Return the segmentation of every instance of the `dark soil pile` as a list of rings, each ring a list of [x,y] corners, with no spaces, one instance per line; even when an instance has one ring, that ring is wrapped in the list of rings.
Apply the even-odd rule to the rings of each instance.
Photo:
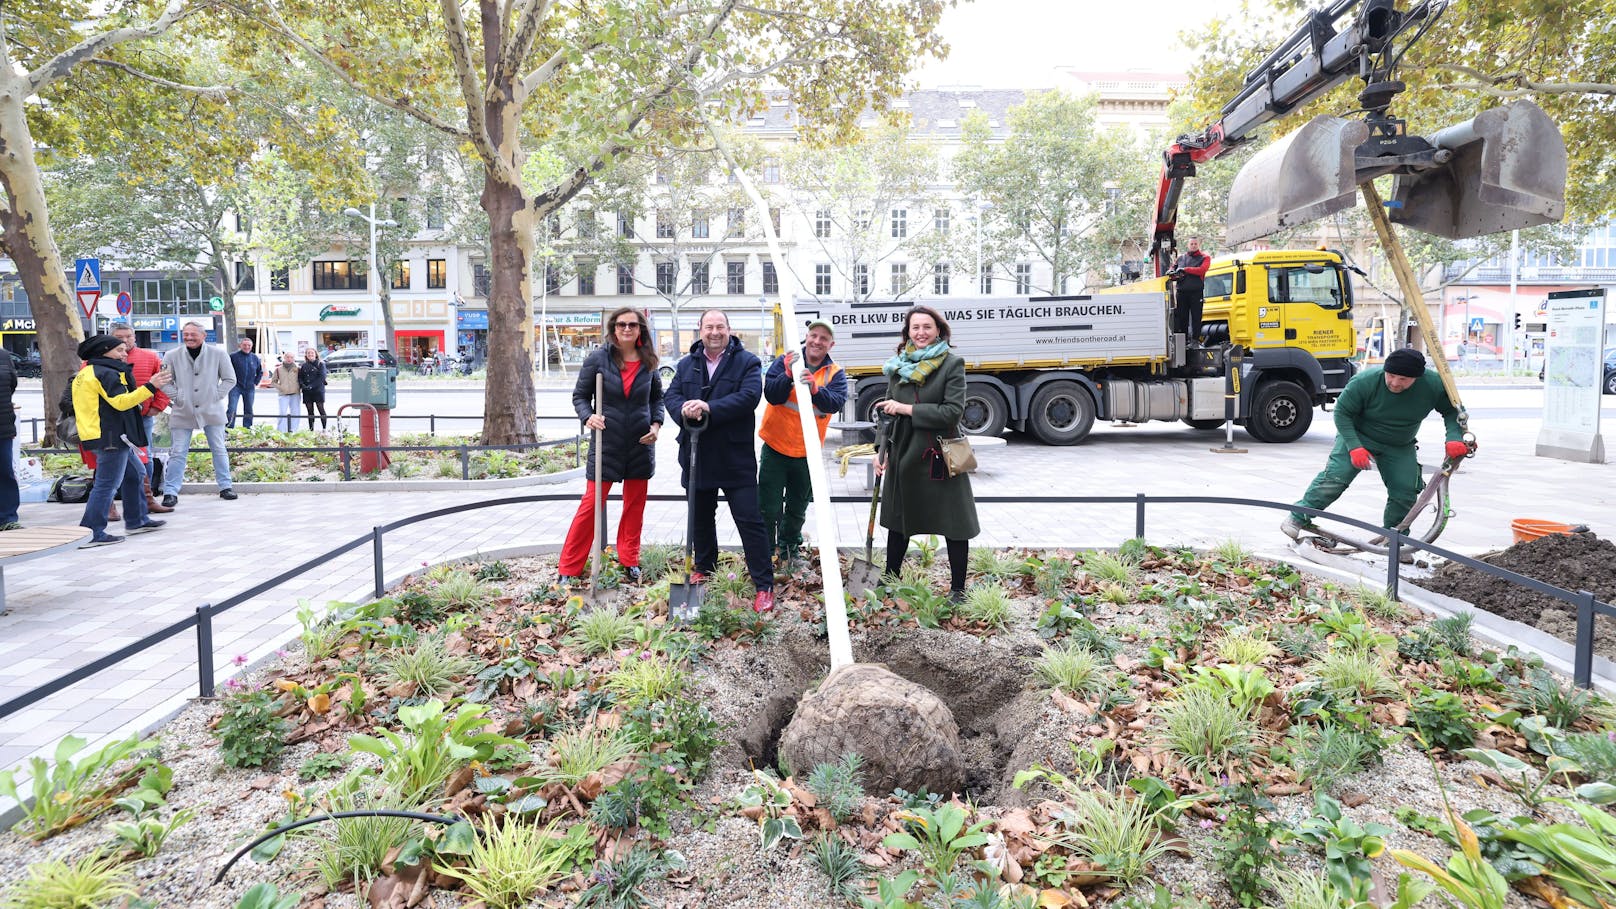
[[[1589,533],[1569,535],[1552,535],[1518,544],[1500,552],[1481,557],[1482,561],[1569,591],[1592,591],[1600,602],[1616,603],[1616,545]],[[1433,577],[1420,583],[1426,589],[1464,600],[1495,615],[1530,625],[1570,643],[1575,643],[1576,609],[1570,604],[1495,578],[1465,566],[1450,562],[1438,570]],[[1616,621],[1597,615],[1595,622],[1595,654],[1616,660]]]

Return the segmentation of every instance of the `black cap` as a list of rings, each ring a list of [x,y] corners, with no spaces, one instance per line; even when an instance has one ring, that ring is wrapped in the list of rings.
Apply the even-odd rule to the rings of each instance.
[[[81,360],[88,360],[102,355],[116,347],[121,346],[124,342],[110,334],[96,334],[81,342],[77,349],[77,354]]]
[[[1391,374],[1411,378],[1418,378],[1426,372],[1426,360],[1422,353],[1412,348],[1402,348],[1391,353],[1384,361],[1384,372]]]

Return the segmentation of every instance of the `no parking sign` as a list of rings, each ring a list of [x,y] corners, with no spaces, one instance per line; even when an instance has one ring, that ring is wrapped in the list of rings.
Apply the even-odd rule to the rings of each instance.
[[[117,312],[121,315],[126,316],[130,314],[132,310],[132,298],[128,292],[121,292],[117,295],[116,302],[116,306]]]

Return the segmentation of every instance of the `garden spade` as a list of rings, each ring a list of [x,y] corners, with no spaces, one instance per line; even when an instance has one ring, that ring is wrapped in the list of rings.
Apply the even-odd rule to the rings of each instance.
[[[873,489],[868,521],[865,553],[862,559],[855,557],[848,569],[846,587],[848,593],[855,596],[862,595],[879,585],[883,571],[873,563],[873,543],[880,496],[881,478],[877,477]],[[876,460],[878,464],[886,449],[889,416],[881,413],[878,417]]]
[[[693,540],[695,524],[694,515],[694,491],[697,480],[697,461],[699,437],[706,425],[704,416],[702,423],[692,423],[686,419],[685,428],[689,437],[690,449],[689,471],[687,477],[687,525],[685,555],[685,576],[683,582],[671,582],[669,593],[669,616],[672,621],[684,623],[695,620],[701,611],[704,597],[704,584],[691,580],[694,573]]]
[[[589,605],[595,605],[598,601],[599,588],[598,583],[602,565],[605,534],[605,521],[603,483],[603,430],[596,429],[593,436],[594,484],[594,536],[589,587],[584,601]],[[595,379],[595,416],[603,418],[604,370],[598,370]]]

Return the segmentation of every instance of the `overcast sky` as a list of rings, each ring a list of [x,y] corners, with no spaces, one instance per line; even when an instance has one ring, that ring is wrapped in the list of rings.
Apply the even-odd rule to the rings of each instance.
[[[1217,16],[1239,14],[1239,0],[974,0],[945,10],[940,29],[952,48],[946,61],[931,63],[913,74],[917,85],[926,89],[958,83],[991,88],[1033,88],[1054,86],[1057,67],[1091,71],[1137,70],[1183,72],[1194,62],[1178,37],[1182,31],[1198,29]]]

